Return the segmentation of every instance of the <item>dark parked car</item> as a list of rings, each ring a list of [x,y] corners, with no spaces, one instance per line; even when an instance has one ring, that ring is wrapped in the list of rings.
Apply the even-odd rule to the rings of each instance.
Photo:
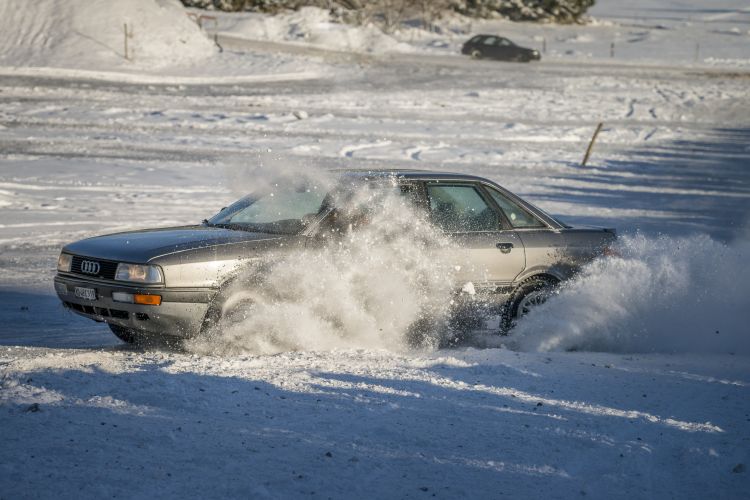
[[[508,39],[503,37],[491,35],[476,35],[464,44],[462,48],[462,53],[476,59],[486,58],[507,61],[511,61],[528,62],[534,60],[540,60],[540,53],[536,50],[531,49],[518,46]]]
[[[87,318],[108,323],[115,335],[130,343],[144,336],[191,337],[204,331],[207,325],[232,312],[231,287],[226,286],[246,266],[268,253],[308,247],[330,236],[344,214],[330,193],[394,187],[451,239],[457,264],[461,264],[461,280],[476,284],[478,293],[486,294],[491,301],[503,306],[504,329],[535,305],[542,302],[557,283],[572,276],[579,267],[605,252],[615,239],[614,229],[568,226],[487,179],[471,175],[424,171],[338,171],[332,191],[321,187],[301,189],[291,184],[261,190],[237,201],[200,225],[135,231],[96,237],[71,243],[62,249],[54,282],[56,291],[66,308]]]

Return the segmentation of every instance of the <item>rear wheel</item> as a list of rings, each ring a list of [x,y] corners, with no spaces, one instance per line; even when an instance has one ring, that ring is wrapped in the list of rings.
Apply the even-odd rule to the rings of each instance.
[[[536,307],[546,302],[552,294],[557,283],[554,279],[538,276],[528,279],[520,284],[514,291],[505,305],[501,316],[500,329],[501,334],[506,335],[510,332],[520,318],[527,314]]]

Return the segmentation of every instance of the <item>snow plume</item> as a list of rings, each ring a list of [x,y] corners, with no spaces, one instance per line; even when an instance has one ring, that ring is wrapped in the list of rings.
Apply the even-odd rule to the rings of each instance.
[[[581,350],[620,352],[702,352],[750,354],[750,268],[747,264],[750,253],[750,238],[743,238],[728,245],[717,242],[706,236],[696,236],[679,239],[666,237],[652,239],[641,236],[622,238],[620,251],[622,256],[597,260],[583,270],[580,276],[563,286],[560,293],[519,322],[510,344],[513,348],[532,351]]]
[[[311,186],[316,186],[326,189],[331,188],[335,181],[335,175],[310,165],[308,159],[290,155],[279,154],[269,148],[268,150],[256,151],[249,155],[243,155],[240,160],[231,161],[225,164],[223,172],[225,185],[235,197],[241,197],[253,192],[264,192],[279,186],[306,183]]]
[[[453,291],[451,266],[444,264],[446,241],[424,217],[411,208],[411,202],[394,183],[386,182],[370,188],[362,187],[353,194],[341,195],[347,201],[336,200],[336,206],[343,206],[323,237],[310,238],[308,248],[276,253],[263,258],[227,289],[226,317],[205,337],[189,343],[188,349],[207,354],[267,354],[291,350],[328,350],[338,348],[383,348],[397,350],[415,346],[428,348],[438,345]]]

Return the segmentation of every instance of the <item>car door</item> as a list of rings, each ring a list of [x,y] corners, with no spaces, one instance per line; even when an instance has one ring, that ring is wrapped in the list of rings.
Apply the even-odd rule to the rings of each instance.
[[[481,51],[483,57],[492,58],[498,58],[498,46],[497,44],[498,38],[493,36],[485,37],[479,50]]]
[[[523,242],[526,260],[526,272],[548,272],[554,268],[556,275],[567,275],[571,273],[573,266],[569,262],[569,243],[563,233],[552,228],[520,203],[514,196],[506,191],[485,184],[483,188],[503,214],[506,220],[516,232]]]
[[[475,50],[481,48],[482,41],[484,40],[484,36],[478,35],[466,42],[463,53],[467,54],[471,54]]]
[[[522,241],[478,184],[469,182],[425,181],[425,190],[430,218],[434,224],[441,228],[450,237],[452,245],[449,251],[449,258],[454,266],[459,280],[473,283],[476,287],[486,290],[494,290],[510,284],[525,269],[525,253]]]
[[[498,59],[507,60],[512,60],[516,58],[516,47],[507,39],[502,37],[497,39],[496,46],[495,51],[496,49],[497,57]]]

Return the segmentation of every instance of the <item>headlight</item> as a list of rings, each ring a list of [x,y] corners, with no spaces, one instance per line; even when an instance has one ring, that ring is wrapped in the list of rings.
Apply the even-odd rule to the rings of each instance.
[[[61,253],[58,259],[57,270],[61,272],[70,272],[72,263],[72,256],[69,254]]]
[[[151,284],[162,283],[163,277],[160,269],[158,266],[148,265],[126,264],[122,263],[118,264],[114,280],[144,283]]]

